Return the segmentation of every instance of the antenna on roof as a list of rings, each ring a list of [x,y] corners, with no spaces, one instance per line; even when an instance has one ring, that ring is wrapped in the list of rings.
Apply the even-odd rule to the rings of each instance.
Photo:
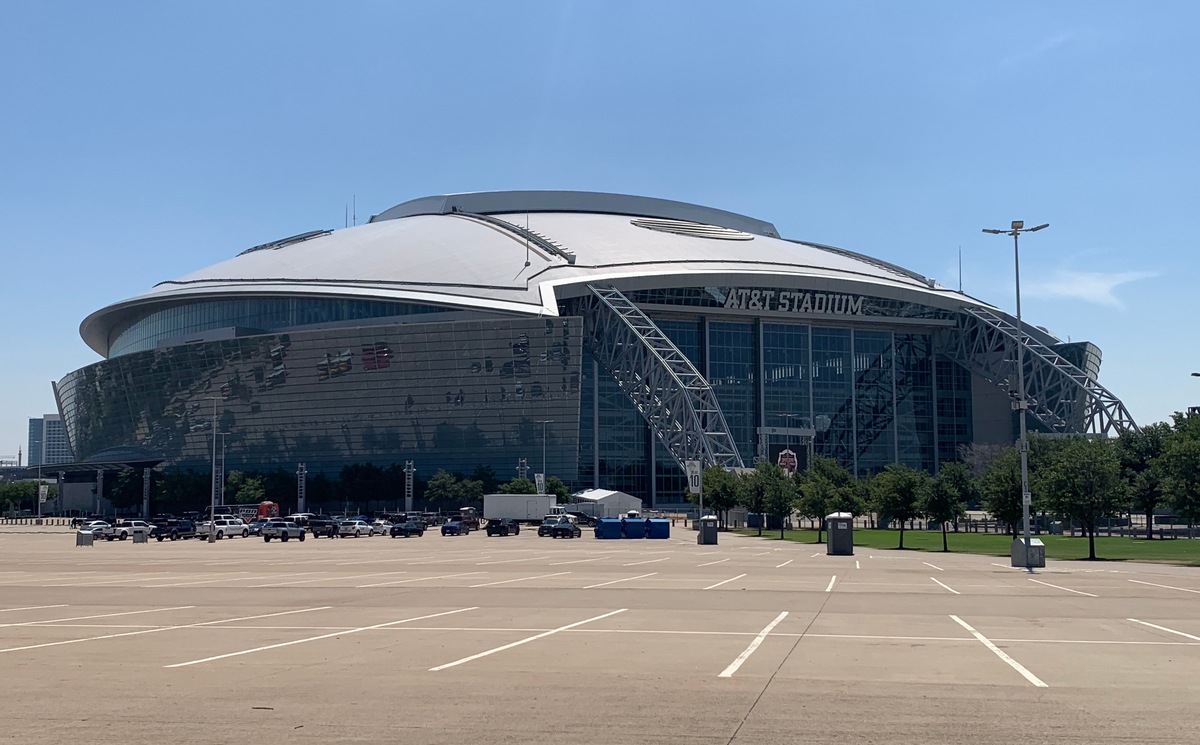
[[[356,195],[352,195],[352,202],[354,206],[353,219],[353,223],[356,227],[357,222],[356,221]]]
[[[530,256],[529,229],[529,216],[527,212],[526,216],[525,237],[526,258],[523,267],[514,278],[514,280],[522,274],[525,270],[531,266]],[[525,283],[528,285],[528,278]]]
[[[344,227],[349,228],[349,205],[344,205]]]
[[[963,289],[962,282],[962,263],[961,244],[958,248],[958,291],[961,293]]]

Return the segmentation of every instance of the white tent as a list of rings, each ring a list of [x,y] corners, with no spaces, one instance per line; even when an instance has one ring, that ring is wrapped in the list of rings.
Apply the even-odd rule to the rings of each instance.
[[[631,510],[642,511],[642,501],[638,498],[623,492],[603,489],[587,489],[572,495],[572,501],[579,503],[596,503],[602,511],[597,513],[597,517],[621,517]]]

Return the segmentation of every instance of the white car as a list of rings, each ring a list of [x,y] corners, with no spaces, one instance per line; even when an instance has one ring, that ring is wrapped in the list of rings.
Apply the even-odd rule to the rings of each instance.
[[[139,534],[144,534],[148,536],[153,526],[143,520],[129,520],[118,523],[114,525],[110,525],[102,529],[102,535],[106,540],[111,541],[116,539],[125,540],[132,535]]]
[[[196,536],[206,538],[215,529],[217,540],[227,537],[241,536],[248,537],[250,533],[249,528],[240,518],[223,518],[218,516],[215,521],[204,521],[196,524]]]
[[[306,530],[295,522],[278,518],[272,518],[267,521],[262,528],[261,532],[264,542],[270,542],[272,538],[278,538],[282,543],[294,538],[303,542],[306,536]]]
[[[94,538],[99,538],[104,537],[106,530],[111,530],[111,525],[104,521],[100,521],[96,520],[87,522],[80,526],[79,532],[92,534]]]
[[[376,533],[376,529],[370,524],[362,520],[342,520],[338,526],[338,533],[340,537],[351,537],[372,536]]]
[[[385,520],[376,520],[370,525],[373,529],[372,535],[390,535],[391,528],[393,527],[393,523]]]

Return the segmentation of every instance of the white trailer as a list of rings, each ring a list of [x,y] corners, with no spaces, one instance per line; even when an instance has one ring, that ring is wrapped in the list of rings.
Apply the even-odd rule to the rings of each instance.
[[[557,502],[556,495],[520,494],[489,494],[484,496],[483,517],[488,519],[497,518],[507,518],[530,524],[537,524],[541,522],[544,516],[550,513]]]

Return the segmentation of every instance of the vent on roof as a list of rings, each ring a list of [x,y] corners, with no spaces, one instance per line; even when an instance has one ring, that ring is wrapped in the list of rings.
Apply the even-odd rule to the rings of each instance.
[[[754,236],[746,232],[718,226],[681,220],[640,218],[630,220],[632,225],[647,229],[662,232],[672,233],[685,236],[724,240],[735,240],[740,241],[753,240]]]
[[[280,248],[332,233],[332,230],[314,230],[292,236],[275,241],[258,245],[245,250],[238,254],[239,256],[258,251],[271,249],[272,250]]]

